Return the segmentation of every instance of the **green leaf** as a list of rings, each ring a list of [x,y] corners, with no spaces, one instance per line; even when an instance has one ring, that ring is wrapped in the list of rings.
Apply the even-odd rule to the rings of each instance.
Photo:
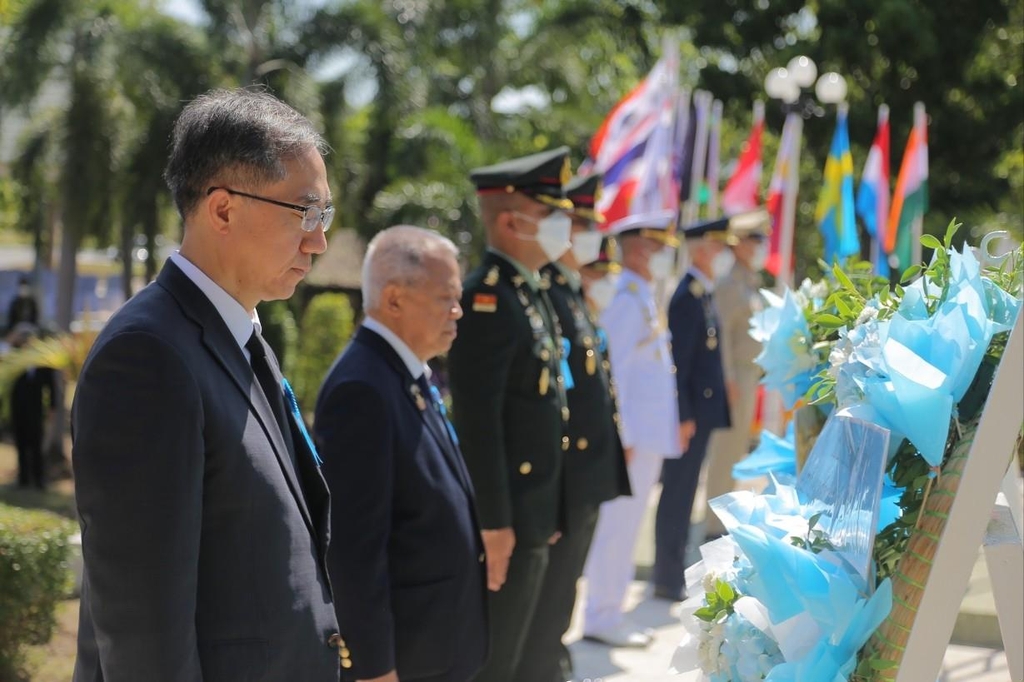
[[[826,313],[819,313],[812,318],[812,323],[820,325],[827,328],[837,328],[845,326],[846,322],[842,319],[834,315]]]
[[[907,283],[923,271],[923,266],[919,264],[908,267],[901,276],[901,283]],[[897,296],[902,298],[903,294],[902,290],[897,286]]]
[[[878,671],[888,670],[896,668],[898,664],[892,661],[881,659],[869,659],[871,668]]]
[[[817,524],[821,517],[824,512],[820,512],[813,515],[808,521],[808,528],[810,529],[814,528]]]
[[[736,593],[730,584],[719,579],[716,586],[716,591],[718,595],[725,603],[730,605],[736,598]]]
[[[925,247],[940,251],[945,251],[942,244],[935,236],[928,234],[924,234],[920,239],[921,244]]]
[[[837,296],[834,302],[839,313],[845,318],[849,319],[858,317],[857,316],[847,302],[841,297]]]
[[[840,285],[849,290],[856,292],[856,289],[852,282],[843,270],[839,266],[839,264],[835,264],[832,269],[833,273]]]
[[[957,223],[955,218],[951,219],[946,231],[944,238],[944,243],[947,249],[951,247],[953,237],[961,225],[961,223]]]
[[[694,616],[707,622],[712,622],[715,618],[717,616],[718,610],[708,606],[695,610]]]

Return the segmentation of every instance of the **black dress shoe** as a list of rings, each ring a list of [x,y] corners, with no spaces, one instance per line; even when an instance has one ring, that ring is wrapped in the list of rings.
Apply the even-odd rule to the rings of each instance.
[[[658,599],[676,602],[681,601],[685,601],[686,597],[685,591],[681,590],[679,591],[671,590],[663,586],[655,585],[653,589],[653,596]]]

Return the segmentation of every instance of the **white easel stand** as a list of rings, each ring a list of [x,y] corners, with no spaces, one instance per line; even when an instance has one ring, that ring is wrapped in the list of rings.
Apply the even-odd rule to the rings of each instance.
[[[1024,317],[1018,315],[981,418],[933,564],[895,682],[919,682],[937,679],[979,546],[984,545],[1006,655],[1013,682],[1024,680],[1024,556],[1022,550],[1019,511],[1012,506],[1020,496],[1014,481],[1012,495],[1003,494],[992,519],[992,502],[1000,491],[1007,472],[1007,459],[1024,421]]]

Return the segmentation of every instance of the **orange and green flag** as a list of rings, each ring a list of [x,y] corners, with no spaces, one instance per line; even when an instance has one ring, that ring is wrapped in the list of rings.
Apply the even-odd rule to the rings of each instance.
[[[913,224],[928,211],[928,155],[926,118],[922,108],[919,114],[915,111],[915,124],[912,130],[903,156],[889,215],[884,244],[884,250],[898,262],[900,272],[913,264]]]

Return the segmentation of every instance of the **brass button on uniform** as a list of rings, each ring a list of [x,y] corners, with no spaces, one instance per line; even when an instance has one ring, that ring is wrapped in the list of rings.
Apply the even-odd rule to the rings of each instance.
[[[713,394],[713,390],[710,388],[706,388],[703,392],[704,397],[707,398],[711,398]]]
[[[670,368],[670,372],[671,374],[675,374],[677,373],[677,369],[675,365],[672,365]]]
[[[478,562],[480,563],[484,563],[486,559],[486,554],[482,552],[481,552],[478,557]]]
[[[342,648],[346,645],[343,639],[338,633],[334,633],[329,636],[327,643],[331,648]]]
[[[568,422],[570,417],[570,411],[568,407],[561,407],[561,414],[563,422]]]
[[[348,669],[352,667],[352,661],[348,658],[343,658],[340,662],[342,668]]]
[[[547,349],[543,349],[540,354],[540,356],[541,360],[547,362],[550,358],[550,353]]]
[[[588,440],[584,437],[580,437],[577,442],[577,448],[580,450],[586,450],[589,444]]]
[[[519,467],[520,474],[524,475],[528,475],[532,470],[532,464],[529,462],[523,462]]]
[[[562,447],[563,451],[567,451],[569,449],[570,441],[569,437],[567,436],[563,436],[562,439]]]

